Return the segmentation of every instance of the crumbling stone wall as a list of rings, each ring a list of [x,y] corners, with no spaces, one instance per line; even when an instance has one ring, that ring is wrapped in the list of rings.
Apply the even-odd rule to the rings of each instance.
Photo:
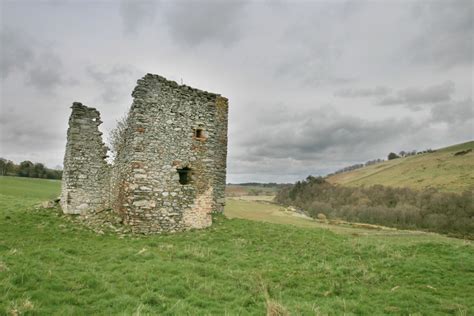
[[[144,78],[140,79],[132,94],[134,100],[129,114],[123,149],[117,155],[114,168],[117,175],[117,189],[114,194],[114,207],[135,232],[148,233],[167,231],[179,231],[191,228],[201,228],[211,225],[211,211],[223,212],[227,145],[227,99],[215,94],[202,91],[167,80],[161,76],[148,74]],[[179,171],[189,178],[189,183],[181,184]]]
[[[98,128],[101,123],[100,114],[96,109],[85,106],[78,102],[74,102],[72,106],[72,112],[69,121],[69,127],[67,133],[67,142],[64,160],[64,165],[61,195],[61,205],[64,213],[71,214],[84,214],[90,211],[100,210],[108,207],[109,203],[109,179],[110,170],[105,160],[107,153],[107,149],[102,140],[101,133]]]
[[[97,111],[75,103],[71,116],[64,167],[62,203],[64,211],[68,213],[77,213],[88,208],[95,210],[111,205],[114,212],[118,213],[135,233],[175,232],[193,228],[202,228],[211,225],[211,212],[223,212],[225,201],[224,195],[226,175],[228,100],[217,94],[207,92],[181,85],[157,75],[148,74],[139,80],[132,94],[134,100],[128,116],[124,138],[111,169],[103,168],[105,152],[97,125],[91,124],[91,117],[101,122]],[[98,171],[85,178],[90,169]],[[89,183],[96,174],[96,184]],[[81,141],[86,134],[88,141]]]

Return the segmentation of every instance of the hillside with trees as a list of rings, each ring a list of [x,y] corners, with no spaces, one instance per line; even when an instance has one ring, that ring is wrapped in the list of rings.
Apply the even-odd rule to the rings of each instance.
[[[460,193],[466,190],[472,190],[474,187],[474,141],[469,142],[435,150],[430,149],[419,153],[415,152],[401,152],[398,154],[390,153],[387,161],[368,164],[354,165],[358,168],[350,167],[346,172],[339,172],[329,175],[326,180],[330,183],[338,185],[351,186],[364,186],[381,185],[393,187],[407,187],[413,189],[420,190],[433,188],[443,192],[456,192]]]
[[[461,237],[474,239],[474,210],[473,191],[465,191],[461,194],[441,192],[435,189],[415,190],[407,188],[395,188],[381,185],[352,187],[334,185],[319,177],[308,176],[305,181],[300,181],[279,191],[275,199],[277,203],[287,206],[291,206],[301,209],[314,218],[342,219],[352,222],[358,222],[388,226],[405,229],[426,230]]]

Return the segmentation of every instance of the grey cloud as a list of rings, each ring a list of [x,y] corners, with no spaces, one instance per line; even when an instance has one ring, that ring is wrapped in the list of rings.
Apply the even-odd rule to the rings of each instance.
[[[433,122],[443,122],[451,124],[457,124],[466,122],[474,120],[474,104],[472,98],[469,98],[464,100],[459,101],[455,101],[448,103],[437,104],[431,108],[431,114]],[[471,126],[471,133],[474,132],[474,126]],[[474,136],[473,134],[469,136]]]
[[[136,34],[140,28],[147,26],[151,26],[155,19],[162,22],[174,41],[182,46],[191,47],[196,46],[204,42],[212,42],[221,44],[226,46],[237,40],[240,35],[240,28],[242,21],[238,18],[246,4],[244,1],[229,2],[211,1],[213,0],[195,2],[191,1],[161,2],[157,1],[145,0],[134,1],[128,0],[121,1],[120,12],[122,19],[125,33],[130,34]],[[154,24],[153,27],[159,27]]]
[[[8,76],[12,71],[25,69],[29,63],[33,60],[34,54],[32,49],[29,43],[31,39],[28,38],[24,33],[7,28],[5,28],[0,31],[0,50],[1,54],[0,63],[0,68],[1,76],[4,77]]]
[[[245,5],[244,1],[236,2],[224,2],[214,1],[192,2],[178,2],[166,6],[164,15],[168,29],[174,40],[185,46],[195,46],[203,42],[214,42],[227,45],[237,40],[240,35],[240,26],[243,21],[239,17]]]
[[[351,77],[340,76],[334,73],[330,65],[334,62],[333,57],[324,56],[321,52],[318,57],[316,54],[312,56],[290,56],[275,69],[275,76],[279,77],[282,76],[295,81],[303,85],[312,87],[317,86],[335,86],[346,85],[355,82],[357,78]]]
[[[351,5],[344,2],[305,2],[296,7],[290,3],[282,4],[279,8],[279,19],[273,20],[276,25],[271,26],[277,30],[281,29],[281,35],[276,42],[269,45],[269,58],[276,54],[277,58],[273,66],[275,76],[290,80],[306,87],[338,86],[353,83],[358,79],[356,74],[339,65],[347,57],[344,53],[347,35],[342,22],[351,17],[362,9],[364,5],[356,4]]]
[[[421,26],[417,35],[414,39],[409,50],[413,55],[413,61],[417,64],[422,63],[424,64],[429,63],[437,67],[449,67],[461,65],[472,65],[474,53],[473,48],[473,39],[472,35],[474,31],[473,23],[474,19],[473,2],[470,0],[452,0],[450,1],[425,1],[417,3],[413,11],[415,17],[417,17]]]
[[[409,88],[398,91],[395,96],[389,96],[378,101],[377,104],[380,105],[404,105],[414,110],[418,110],[421,108],[418,106],[425,104],[430,104],[448,101],[451,100],[451,96],[454,92],[455,87],[453,81],[447,81],[441,84],[431,86],[424,88]]]
[[[342,114],[329,108],[324,108],[316,110],[295,113],[289,109],[282,111],[268,120],[261,115],[256,124],[260,125],[258,134],[241,140],[240,145],[246,149],[242,156],[254,159],[258,157],[291,158],[297,160],[315,159],[326,156],[326,152],[341,151],[354,156],[356,151],[362,149],[365,145],[375,146],[397,137],[404,133],[409,133],[417,126],[410,119],[370,121],[352,116]]]
[[[387,95],[390,91],[390,89],[386,87],[380,86],[378,86],[374,88],[346,89],[342,89],[335,92],[334,95],[339,97],[348,98],[370,97],[375,96],[382,96]]]
[[[157,8],[157,1],[147,0],[139,0],[135,1],[129,0],[122,0],[120,4],[120,12],[122,19],[125,33],[129,34],[133,34],[137,33],[138,29],[150,23],[155,19]]]
[[[274,137],[254,140],[246,144],[249,148],[249,153],[258,156],[269,156],[282,158],[286,157],[290,157],[294,159],[305,159],[317,157],[320,154],[332,149],[343,147],[348,153],[361,146],[368,143],[373,144],[386,141],[400,134],[400,131],[406,131],[412,128],[410,121],[406,121],[386,120],[378,122],[372,122],[354,117],[344,116],[337,114],[332,117],[328,117],[321,113],[315,113],[311,114],[305,113],[311,118],[305,118],[300,121],[293,121],[291,126],[284,128],[272,126],[268,129],[278,130],[277,135],[284,135],[284,137]]]
[[[43,91],[50,92],[60,86],[77,84],[78,81],[67,77],[64,75],[65,71],[61,59],[57,55],[51,52],[47,52],[37,56],[35,63],[31,64],[27,72],[27,78],[26,83],[37,88],[38,89]]]
[[[26,115],[15,108],[5,105],[2,108],[2,114],[0,120],[0,143],[2,146],[1,151],[5,154],[21,153],[23,151],[41,151],[52,148],[56,145],[64,143],[64,133],[59,133],[55,124],[44,124],[45,120],[55,119],[56,115],[49,115],[47,119],[40,113],[34,115]],[[2,147],[8,144],[8,153],[6,147]],[[64,123],[63,121],[60,125]]]
[[[323,175],[343,166],[378,158],[384,158],[388,152],[402,149],[409,143],[416,148],[417,144],[432,144],[434,135],[431,125],[441,123],[447,124],[438,133],[447,133],[454,139],[468,139],[473,137],[474,105],[471,98],[459,102],[453,101],[438,103],[431,107],[431,115],[424,120],[416,121],[407,116],[396,119],[380,119],[368,120],[352,115],[344,114],[329,107],[311,110],[293,110],[289,107],[276,105],[270,116],[268,111],[259,111],[256,107],[253,114],[255,118],[246,122],[247,129],[243,128],[234,145],[238,150],[231,152],[230,157],[229,171],[235,179],[245,178],[246,175],[259,174],[262,179],[296,179],[300,179],[310,174]],[[420,140],[411,142],[406,140],[416,138]]]
[[[104,123],[100,126],[105,133],[130,105],[133,85],[146,72],[157,73],[173,79],[185,78],[192,86],[220,93],[230,99],[228,181],[294,181],[311,174],[323,174],[347,165],[385,156],[390,151],[426,148],[454,144],[472,136],[472,8],[467,1],[397,1],[384,2],[372,1],[234,2],[211,0],[156,1],[146,0],[78,4],[72,0],[51,3],[42,1],[8,1],[3,3],[0,67],[1,74],[0,141],[2,154],[21,159],[30,158],[34,152],[38,160],[55,166],[62,161],[70,103],[76,98],[101,110]],[[69,73],[81,80],[81,84],[70,88]],[[333,109],[316,107],[338,102]],[[423,107],[423,111],[407,111],[405,107],[414,110]],[[14,115],[6,111],[7,106],[15,111]],[[275,102],[287,105],[271,107]],[[88,47],[77,45],[85,40]]]
[[[101,89],[100,97],[103,102],[109,104],[117,103],[123,99],[125,95],[129,95],[131,91],[127,84],[135,81],[139,76],[143,75],[139,70],[132,66],[128,65],[114,65],[109,68],[107,67],[100,67],[96,65],[91,65],[86,68],[86,72]]]
[[[49,93],[59,86],[70,85],[77,83],[77,81],[66,77],[61,59],[51,48],[43,46],[26,34],[18,30],[7,28],[1,31],[1,47],[0,69],[3,77],[6,77],[15,71],[19,71],[24,75],[26,84],[30,85],[42,91]]]

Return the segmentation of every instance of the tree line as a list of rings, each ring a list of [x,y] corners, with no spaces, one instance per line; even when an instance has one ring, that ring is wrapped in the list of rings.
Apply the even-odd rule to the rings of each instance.
[[[41,163],[34,163],[30,161],[24,161],[19,164],[16,164],[10,160],[0,158],[0,176],[14,176],[35,178],[54,179],[62,179],[62,170],[51,169],[46,167]]]
[[[333,173],[327,174],[327,177],[337,174],[343,173],[362,168],[368,166],[377,164],[386,161],[386,160],[382,159],[373,159],[363,163],[351,165],[337,170]],[[398,153],[390,152],[387,156],[387,160],[391,160],[399,158],[402,158],[427,153],[431,153],[436,152],[436,150],[428,149],[421,151],[414,150],[410,151],[405,151],[403,150]]]
[[[428,153],[433,153],[437,151],[430,148],[419,152],[415,150],[409,151],[401,151],[397,154],[393,152],[389,153],[387,158],[389,159],[387,160],[392,160],[394,159],[407,157],[417,155]]]
[[[307,212],[311,217],[316,218],[319,214],[323,214],[330,219],[341,219],[354,222],[359,222],[389,226],[404,229],[411,229],[424,230],[447,234],[460,237],[474,239],[474,190],[466,191],[460,194],[439,192],[435,189],[428,189],[419,191],[406,188],[395,188],[378,185],[367,187],[347,187],[332,185],[320,177],[309,176],[305,181],[299,181],[295,184],[287,186],[278,192],[275,201],[280,204],[299,208]]]
[[[358,169],[368,166],[380,163],[384,161],[383,159],[373,159],[375,160],[370,160],[366,162],[363,164],[356,164],[342,168],[338,170],[333,173],[327,175],[327,176],[331,176],[331,175],[343,173]]]

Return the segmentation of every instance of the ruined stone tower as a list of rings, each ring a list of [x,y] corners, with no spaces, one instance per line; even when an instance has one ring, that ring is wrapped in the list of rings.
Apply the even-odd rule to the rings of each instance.
[[[112,166],[105,166],[103,144],[97,127],[100,123],[99,113],[94,109],[74,104],[69,124],[68,137],[64,167],[63,187],[61,200],[64,212],[86,214],[110,207],[137,233],[149,233],[182,231],[191,228],[203,228],[211,225],[211,212],[223,212],[226,170],[228,105],[226,98],[169,81],[158,75],[146,74],[138,83],[132,94],[134,100],[129,112],[121,146]],[[97,173],[88,172],[97,169]]]

